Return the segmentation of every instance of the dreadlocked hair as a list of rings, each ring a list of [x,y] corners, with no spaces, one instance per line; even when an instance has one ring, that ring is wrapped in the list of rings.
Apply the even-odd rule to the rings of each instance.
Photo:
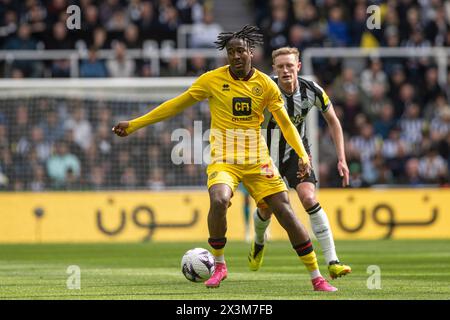
[[[259,28],[255,26],[245,25],[240,31],[234,32],[223,32],[218,35],[217,39],[214,43],[216,44],[216,49],[223,50],[231,39],[237,38],[242,39],[246,42],[252,51],[257,45],[263,45],[263,35],[259,32]]]

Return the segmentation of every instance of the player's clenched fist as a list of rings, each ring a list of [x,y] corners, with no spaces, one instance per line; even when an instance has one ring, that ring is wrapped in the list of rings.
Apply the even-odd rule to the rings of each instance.
[[[297,177],[300,179],[304,179],[308,177],[310,175],[311,171],[311,166],[310,162],[306,162],[306,163],[301,159],[303,158],[299,158],[298,165]]]
[[[121,137],[124,137],[128,135],[127,131],[126,133],[126,128],[130,127],[129,126],[129,122],[127,121],[122,121],[117,124],[117,125],[112,128],[112,131],[117,135]]]

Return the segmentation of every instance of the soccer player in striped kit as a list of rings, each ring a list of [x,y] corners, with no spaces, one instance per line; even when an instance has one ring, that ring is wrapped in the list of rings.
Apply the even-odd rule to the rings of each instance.
[[[315,106],[320,110],[331,130],[331,134],[334,141],[338,158],[337,168],[342,180],[342,187],[349,185],[349,172],[346,161],[344,149],[343,131],[329,98],[322,88],[313,81],[309,81],[298,76],[301,66],[299,58],[299,52],[296,48],[284,47],[272,52],[273,66],[277,76],[272,79],[279,85],[289,117],[301,136],[307,153],[310,154],[308,141],[306,135],[306,126],[305,119],[310,109]],[[332,233],[327,216],[317,199],[315,195],[316,178],[313,169],[308,177],[298,177],[298,156],[286,141],[273,118],[270,114],[266,113],[262,127],[268,130],[266,140],[272,157],[277,165],[280,173],[288,182],[289,187],[295,189],[302,204],[309,216],[313,232],[322,248],[331,278],[335,279],[351,272],[351,267],[341,264],[337,256]],[[272,212],[268,207],[258,207],[254,214],[255,239],[252,245],[249,255],[249,268],[254,271],[258,270],[262,263],[265,250],[266,230],[269,225]]]

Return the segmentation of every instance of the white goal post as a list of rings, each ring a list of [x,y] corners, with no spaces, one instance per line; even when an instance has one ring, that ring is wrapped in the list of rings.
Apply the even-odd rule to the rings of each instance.
[[[57,97],[72,97],[96,99],[100,96],[104,98],[121,100],[126,98],[133,99],[153,101],[163,101],[172,98],[186,90],[193,83],[196,78],[190,77],[166,77],[164,78],[113,78],[91,79],[68,78],[58,79],[16,79],[0,80],[0,93],[3,98],[42,96]]]

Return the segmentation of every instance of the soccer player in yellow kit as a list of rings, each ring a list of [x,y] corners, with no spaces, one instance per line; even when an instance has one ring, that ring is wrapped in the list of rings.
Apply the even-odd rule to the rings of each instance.
[[[218,49],[226,49],[229,64],[206,73],[199,77],[187,91],[175,98],[165,102],[144,116],[128,121],[122,121],[112,128],[113,132],[119,136],[124,137],[143,127],[163,120],[173,116],[190,106],[204,99],[208,99],[211,112],[211,162],[207,168],[210,205],[208,217],[209,242],[216,262],[214,274],[204,283],[208,287],[218,287],[228,274],[224,257],[227,224],[226,215],[233,194],[241,181],[254,199],[258,206],[270,208],[281,225],[287,232],[292,246],[310,273],[314,290],[319,291],[337,291],[320,274],[316,256],[307,231],[295,215],[288,199],[287,188],[272,160],[260,131],[260,125],[264,119],[263,112],[267,107],[274,117],[287,141],[299,156],[299,175],[308,175],[310,168],[309,159],[296,128],[292,124],[287,113],[278,87],[268,76],[252,67],[251,62],[255,45],[262,43],[262,36],[256,27],[246,25],[241,31],[221,33],[216,42]]]

